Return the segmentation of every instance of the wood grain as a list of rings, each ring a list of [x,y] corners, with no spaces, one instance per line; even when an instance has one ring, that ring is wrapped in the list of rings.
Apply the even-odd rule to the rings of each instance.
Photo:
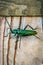
[[[21,38],[21,45],[19,49],[19,42],[20,42],[19,38],[18,37],[16,38],[15,36],[14,39],[11,38],[9,42],[9,34],[7,38],[4,38],[4,47],[3,48],[5,48],[3,49],[4,50],[4,52],[2,51],[4,53],[4,59],[3,60],[4,60],[4,65],[36,65],[36,62],[38,65],[40,65],[40,63],[42,64],[42,60],[43,60],[43,52],[42,51],[43,50],[43,41],[42,41],[33,36],[30,37],[28,36],[28,37],[23,37]],[[9,20],[8,22],[11,22],[12,20],[11,27],[12,27],[12,29],[17,29],[19,26],[21,29],[24,29],[25,26],[28,24],[31,25],[34,28],[38,27],[38,29],[36,30],[38,32],[38,35],[37,36],[40,35],[40,33],[42,32],[42,18],[41,17],[22,17],[22,20],[21,23],[20,23],[20,17],[13,17],[13,19],[10,21],[11,17],[10,18],[9,17],[6,17],[8,21]],[[28,26],[27,29],[31,29]],[[4,34],[7,33],[5,28],[5,33]],[[7,54],[7,57],[6,57],[6,54]],[[5,57],[7,58],[5,59]],[[7,61],[5,61],[7,59]],[[3,26],[5,26],[3,25]],[[6,53],[6,52],[8,52]],[[3,23],[4,24],[4,23]],[[20,24],[21,24],[21,25]],[[20,26],[19,25],[20,25]],[[7,28],[7,27],[6,27]],[[12,35],[11,35],[12,36]],[[8,38],[8,39],[7,38]],[[6,50],[6,51],[5,51]]]

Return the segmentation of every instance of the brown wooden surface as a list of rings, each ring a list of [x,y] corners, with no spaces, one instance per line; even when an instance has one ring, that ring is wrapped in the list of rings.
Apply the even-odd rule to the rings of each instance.
[[[2,28],[2,31],[1,31],[1,44],[2,44],[2,53],[3,53],[4,50],[4,56],[2,58],[4,57],[3,61],[4,60],[4,63],[3,63],[4,65],[8,65],[9,64],[9,65],[36,65],[36,64],[40,65],[40,62],[42,64],[42,60],[43,60],[43,51],[42,51],[43,50],[43,41],[42,41],[33,36],[30,37],[23,37],[21,38],[21,45],[19,49],[19,42],[20,42],[20,40],[18,39],[19,40],[17,44],[17,51],[16,51],[16,56],[15,56],[15,44],[16,44],[15,40],[16,41],[16,38],[13,39],[10,39],[10,47],[9,46],[8,40],[9,40],[9,34],[8,37],[5,38],[3,38],[4,26],[5,26],[4,22],[5,22],[5,18],[3,18],[3,20],[2,20],[3,23],[2,24],[1,28]],[[38,32],[38,35],[36,35],[40,37],[40,33],[42,33],[42,18],[41,17],[22,17],[22,21],[21,21],[21,29],[23,29],[28,24],[31,25],[34,28],[38,27],[38,29],[36,30]],[[12,23],[11,24],[14,24],[12,25],[12,29],[18,28],[19,27],[20,17],[13,17]],[[9,22],[9,25],[11,21],[11,17],[6,17]],[[5,33],[4,34],[6,35],[8,31],[6,30],[7,27],[10,27],[6,24]],[[29,27],[27,29],[31,29]],[[7,58],[8,58],[8,62],[7,62]],[[3,41],[3,39],[5,40]],[[5,43],[3,44],[3,43]],[[9,49],[9,48],[11,48]],[[8,51],[10,51],[8,52]],[[7,56],[7,55],[9,55]],[[16,62],[14,63],[14,62]],[[7,32],[6,32],[7,31]],[[42,34],[43,35],[43,34]],[[43,37],[42,37],[43,38]],[[4,45],[4,46],[3,46]],[[3,48],[4,48],[4,49]],[[2,54],[3,55],[3,54]],[[35,63],[36,62],[36,63]]]

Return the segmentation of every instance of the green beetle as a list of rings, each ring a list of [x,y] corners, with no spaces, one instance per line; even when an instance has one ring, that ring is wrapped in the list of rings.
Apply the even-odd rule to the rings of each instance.
[[[7,20],[6,20],[10,28],[10,31],[5,37],[9,36],[7,35],[11,33],[15,35],[14,36],[18,35],[21,36],[30,36],[38,34],[37,33],[35,30],[37,29],[35,27],[35,29],[30,26],[31,25],[26,25],[24,29],[18,29],[20,28],[15,29],[11,29],[11,28]],[[27,30],[25,29],[29,26],[31,29],[32,30]]]
[[[9,27],[10,31],[6,36],[3,37],[7,37],[9,33],[10,34],[14,34],[13,37],[10,38],[12,38],[17,35],[20,37],[20,41],[21,39],[21,37],[24,36],[32,36],[32,35],[38,38],[39,40],[40,38],[36,36],[37,32],[36,30],[37,28],[34,29],[34,28],[29,25],[26,25],[24,29],[18,29],[20,28],[15,29],[11,29],[11,28],[7,20],[6,18],[6,20],[7,22],[10,28]],[[25,29],[29,26],[31,29],[32,30],[27,30]]]
[[[17,29],[12,29],[14,30],[10,30],[12,34],[22,36],[27,36],[36,35],[38,33],[34,30],[29,30]]]

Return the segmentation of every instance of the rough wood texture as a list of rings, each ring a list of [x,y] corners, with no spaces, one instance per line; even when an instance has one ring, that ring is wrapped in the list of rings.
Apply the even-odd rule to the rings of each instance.
[[[43,17],[43,0],[0,0],[0,15],[11,16],[9,15],[13,16],[16,15],[17,16],[21,16],[19,15],[24,16],[41,16],[42,15]]]
[[[43,63],[43,40],[39,40],[39,39],[37,39],[36,37],[32,36],[29,37],[29,36],[28,37],[21,37],[21,45],[19,49],[19,42],[20,42],[20,39],[19,38],[17,43],[17,51],[16,51],[16,57],[15,57],[15,44],[16,44],[16,41],[17,40],[15,36],[13,40],[12,38],[10,39],[10,47],[9,47],[10,49],[8,49],[8,45],[9,45],[8,40],[9,40],[9,34],[8,37],[5,38],[3,38],[3,31],[4,31],[4,27],[5,25],[4,26],[5,18],[3,18],[3,21],[2,21],[3,23],[2,23],[2,27],[1,28],[2,28],[2,31],[1,31],[1,44],[2,44],[2,46],[3,46],[3,39],[4,39],[4,50],[3,47],[2,48],[3,50],[2,51],[4,51],[4,65],[8,65],[9,64],[9,65],[41,65]],[[36,28],[37,27],[38,29],[36,30],[38,32],[38,35],[36,35],[40,37],[42,32],[42,18],[41,17],[22,17],[22,21],[21,21],[21,27],[23,29],[27,24],[30,24],[33,28]],[[20,17],[14,17],[12,18],[12,29],[18,28],[19,27],[19,23],[20,23]],[[7,31],[7,28],[9,28],[8,24],[6,23],[5,33],[4,33],[6,35],[9,32],[9,30]],[[11,17],[6,17],[9,23],[9,25],[11,23]],[[8,62],[7,62],[7,57],[8,57]],[[29,27],[27,29],[30,29]],[[8,50],[9,50],[9,53],[8,53]],[[41,39],[43,39],[43,37]],[[9,55],[7,56],[7,54]],[[3,27],[3,28],[2,27]],[[42,34],[43,35],[43,34]],[[11,35],[12,36],[12,35]],[[3,52],[2,52],[3,53]],[[3,55],[3,54],[2,54]],[[15,59],[15,60],[14,60]],[[14,63],[15,62],[15,63]]]

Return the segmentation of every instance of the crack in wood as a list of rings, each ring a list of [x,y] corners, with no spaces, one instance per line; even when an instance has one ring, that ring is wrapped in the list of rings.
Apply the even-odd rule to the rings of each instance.
[[[43,30],[43,16],[42,18],[42,32]]]
[[[4,65],[4,36],[5,34],[6,22],[4,23],[4,27],[3,38],[3,44],[2,49],[3,47],[2,51],[3,49],[2,53],[3,55],[2,60],[3,58],[3,65]]]

